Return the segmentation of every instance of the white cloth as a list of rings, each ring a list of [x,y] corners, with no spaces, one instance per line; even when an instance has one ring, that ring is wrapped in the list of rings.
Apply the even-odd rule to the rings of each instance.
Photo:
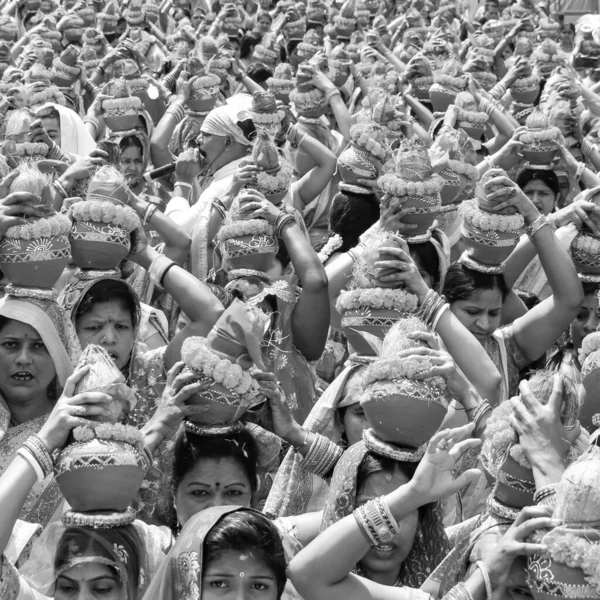
[[[86,128],[82,119],[72,110],[58,104],[48,103],[42,106],[40,110],[51,107],[57,110],[60,116],[61,140],[61,150],[66,153],[79,157],[88,156],[96,147],[96,143]]]
[[[236,142],[245,146],[249,146],[253,143],[245,137],[243,132],[237,124],[238,114],[241,110],[236,104],[218,107],[209,112],[201,126],[201,131],[208,134],[224,137],[232,137]]]

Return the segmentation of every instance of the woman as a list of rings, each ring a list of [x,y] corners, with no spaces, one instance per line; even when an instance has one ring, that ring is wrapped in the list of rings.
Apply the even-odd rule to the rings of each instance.
[[[272,24],[273,20],[269,12],[264,10],[260,10],[253,16],[254,24],[253,30],[258,33],[263,34],[268,33],[271,29]],[[243,54],[240,58],[244,59]]]
[[[156,575],[144,596],[145,600],[178,600],[184,598],[202,598],[206,600],[225,597],[232,598],[259,597],[265,600],[278,600],[283,596],[287,581],[286,572],[286,556],[279,529],[263,515],[250,509],[238,507],[216,507],[196,514],[187,522],[162,567]]]
[[[367,508],[356,510],[325,530],[293,559],[287,570],[291,581],[305,600],[331,600],[342,597],[352,600],[369,598],[383,600],[418,598],[425,600],[433,597],[412,587],[391,587],[389,583],[351,574],[352,569],[369,552],[379,552],[378,547],[372,548],[384,536],[377,533],[374,537],[366,528],[371,522],[370,511],[382,502],[387,515],[393,519],[385,533],[386,539],[393,535],[394,543],[403,541],[407,536],[409,528],[413,530],[418,511],[426,504],[434,503],[454,493],[474,479],[478,471],[467,471],[454,481],[452,475],[456,462],[466,449],[476,447],[479,442],[471,439],[460,441],[473,430],[470,426],[438,432],[432,439],[422,460],[410,480],[396,488],[389,482],[386,494],[374,503],[374,494],[382,491],[369,490]],[[544,550],[541,544],[524,544],[525,538],[539,527],[551,526],[550,509],[545,506],[524,510],[492,554],[484,558],[482,566],[463,584],[459,584],[454,597],[469,597],[475,600],[483,600],[490,589],[486,581],[505,582],[516,555]]]

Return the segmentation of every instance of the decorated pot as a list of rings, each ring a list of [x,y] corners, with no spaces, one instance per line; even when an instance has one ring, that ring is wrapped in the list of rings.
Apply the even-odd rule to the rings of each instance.
[[[457,173],[448,168],[446,168],[439,173],[444,180],[444,185],[441,191],[441,198],[442,206],[446,206],[452,204],[457,198],[463,186],[463,182],[461,176]]]
[[[466,124],[460,124],[460,128],[471,138],[475,140],[480,140],[483,135],[485,131],[485,127],[475,126],[470,125]]]
[[[75,264],[82,269],[110,270],[115,268],[129,253],[131,246],[130,232],[116,225],[93,221],[75,221],[70,236],[72,259]]]
[[[394,309],[380,308],[363,307],[344,311],[341,321],[342,327],[373,334],[379,338],[383,339],[391,327],[398,321],[406,317],[408,313],[402,312]]]
[[[378,437],[385,442],[402,447],[417,448],[429,441],[439,428],[447,412],[448,404],[444,390],[425,381],[401,377],[393,381],[377,381],[369,385],[361,400],[361,404],[368,422]]]
[[[521,104],[525,104],[529,105],[534,103],[537,98],[539,94],[539,84],[534,87],[528,88],[518,88],[512,87],[510,91],[514,102]]]
[[[69,28],[64,31],[64,36],[69,43],[79,43],[83,35],[83,28],[79,27]]]
[[[469,222],[464,219],[462,227],[462,233],[465,250],[467,249],[472,259],[485,265],[496,266],[500,264],[506,260],[517,244],[520,237],[520,231],[510,231],[506,232],[493,230],[485,231],[473,228]]]
[[[377,166],[368,153],[358,148],[355,144],[351,143],[340,155],[337,162],[338,169],[341,179],[346,183],[352,185],[360,185],[359,179],[375,180],[379,173]]]
[[[51,288],[60,277],[71,255],[69,239],[66,235],[56,235],[56,236],[25,240],[5,237],[0,242],[0,268],[13,285],[25,287]]]
[[[532,165],[547,165],[552,163],[556,155],[557,150],[554,143],[549,142],[542,145],[524,145],[521,151],[523,158]]]
[[[402,209],[408,209],[414,211],[402,217],[402,222],[418,226],[410,232],[410,236],[417,236],[426,233],[433,224],[439,212],[441,201],[439,193],[434,195],[416,196],[406,196],[402,205]]]
[[[580,232],[574,239],[570,249],[572,258],[577,271],[585,274],[596,275],[600,274],[600,242],[590,235],[588,235],[584,232]]]
[[[596,430],[596,426],[593,422],[593,417],[600,412],[600,404],[598,400],[600,389],[600,351],[596,350],[587,356],[582,366],[582,370],[581,374],[583,386],[580,392],[579,399],[579,419],[581,426],[590,433]]]
[[[133,111],[120,114],[110,111],[105,111],[104,116],[104,120],[107,127],[114,132],[134,130],[138,120],[138,111]]]
[[[529,587],[535,600],[556,600],[556,598],[568,598],[572,600],[587,600],[599,597],[597,586],[586,580],[583,570],[577,567],[572,567],[556,560],[549,553],[544,555],[534,554],[528,557],[527,570],[528,574],[527,581]],[[592,547],[597,547],[600,540],[600,533],[595,528],[575,529],[560,527],[551,532],[552,537],[559,536],[564,533],[565,540],[581,537]]]
[[[429,97],[433,106],[434,112],[445,112],[450,105],[454,102],[458,92],[437,83],[434,83],[429,90]]]
[[[55,463],[55,478],[66,500],[75,512],[125,511],[135,496],[150,465],[147,457],[134,446],[125,442],[114,440],[93,439],[89,441],[72,443],[62,450]]]
[[[218,85],[217,85],[206,88],[202,88],[193,90],[187,102],[187,106],[191,111],[200,113],[204,112],[208,112],[213,109],[216,103],[219,91]]]
[[[504,504],[511,507],[518,508],[533,505],[533,496],[536,490],[534,478],[531,468],[525,467],[517,462],[508,452],[505,459],[498,467],[496,478],[497,483],[494,492],[495,498]]]
[[[242,235],[230,238],[221,242],[221,250],[223,258],[227,263],[229,269],[250,269],[265,272],[270,268],[277,253],[278,249],[278,243],[274,236],[262,233],[258,233],[251,235]]]

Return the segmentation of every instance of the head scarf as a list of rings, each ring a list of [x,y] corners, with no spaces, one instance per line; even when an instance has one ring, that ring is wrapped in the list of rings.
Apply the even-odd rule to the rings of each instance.
[[[39,111],[50,107],[56,109],[60,117],[61,143],[61,151],[78,156],[88,156],[96,147],[96,143],[87,130],[83,121],[73,110],[55,103],[48,103],[37,109]]]
[[[443,525],[442,512],[438,503],[431,505],[427,505],[420,513],[419,525],[413,545],[408,555],[402,564],[398,581],[399,585],[418,588],[422,585],[430,574],[444,558],[449,550],[449,543]],[[361,441],[350,447],[344,454],[336,466],[331,482],[328,499],[323,515],[321,530],[325,529],[353,512],[356,507],[357,495],[357,477],[359,468],[368,453],[365,443]]]
[[[328,486],[323,480],[304,469],[302,456],[291,448],[279,468],[264,509],[265,513],[273,517],[280,517],[304,514],[308,512],[321,510],[324,506],[328,491]],[[366,365],[366,361],[355,356],[350,358],[349,362],[345,368],[327,388],[312,409],[303,425],[304,430],[324,435],[337,445],[343,440],[340,422],[336,415],[337,410],[359,402],[359,397],[352,402],[344,397],[344,393],[348,379]]]
[[[202,123],[201,132],[222,137],[231,137],[238,143],[245,146],[249,146],[253,143],[246,138],[237,123],[239,109],[234,106],[226,105],[212,109]]]

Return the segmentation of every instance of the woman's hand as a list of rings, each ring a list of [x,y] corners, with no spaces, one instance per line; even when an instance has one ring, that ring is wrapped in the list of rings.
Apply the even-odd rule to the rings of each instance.
[[[588,199],[600,191],[599,187],[592,190],[587,190],[578,196],[573,203],[557,211],[550,216],[553,223],[558,227],[563,227],[573,222],[579,230],[585,227],[591,230],[595,237],[600,237],[600,207]]]
[[[540,214],[538,210],[533,203],[517,185],[510,179],[506,176],[502,175],[493,178],[486,182],[486,187],[492,188],[498,186],[502,188],[486,195],[488,200],[494,202],[494,210],[498,212],[510,206],[516,207],[519,212],[524,218],[526,223],[532,223]]]
[[[174,438],[181,423],[186,418],[210,410],[209,405],[194,406],[186,405],[187,401],[194,395],[208,389],[210,381],[198,381],[198,376],[191,371],[182,373],[186,363],[179,361],[169,371],[167,375],[166,386],[156,411],[145,428],[143,429],[161,437],[160,441],[153,437],[153,443],[147,444],[152,450],[152,445],[157,446],[162,440]]]
[[[274,432],[278,436],[292,445],[298,445],[302,442],[303,428],[297,423],[285,401],[285,395],[274,374],[260,372],[262,373],[256,373],[255,378],[259,381],[260,393],[266,397],[271,408]]]
[[[90,118],[99,119],[103,118],[103,113],[102,104],[104,100],[109,100],[113,98],[109,95],[103,94],[98,94],[94,99],[92,103],[87,112],[87,114]]]
[[[560,523],[551,518],[552,510],[551,506],[541,506],[530,506],[522,509],[512,525],[494,547],[492,552],[483,560],[491,580],[492,586],[494,588],[505,582],[509,575],[512,564],[517,556],[527,556],[538,553],[544,554],[548,549],[544,544],[529,543],[525,541],[531,534],[540,529],[552,528]]]
[[[451,495],[473,482],[481,474],[477,468],[468,470],[453,480],[453,471],[459,458],[469,449],[478,447],[482,442],[477,439],[463,439],[471,434],[474,428],[474,424],[469,424],[462,427],[440,431],[435,434],[429,443],[426,451],[418,466],[412,479],[407,485],[414,497],[419,500],[420,505],[438,501]]]
[[[378,271],[376,280],[378,286],[396,288],[401,286],[418,296],[421,302],[430,290],[424,281],[414,261],[410,255],[408,245],[405,240],[397,236],[390,237],[401,247],[387,246],[383,246],[379,248],[380,259],[374,262],[374,266]]]
[[[145,261],[149,246],[149,242],[141,221],[139,221],[138,227],[131,232],[131,246],[128,258],[132,261],[143,266],[145,265]]]
[[[31,124],[29,130],[29,138],[31,142],[36,143],[44,143],[48,146],[49,150],[54,144],[53,140],[49,136],[45,128],[41,119],[35,119]]]
[[[88,371],[88,366],[78,370],[67,379],[63,393],[55,405],[50,415],[38,435],[50,453],[63,447],[72,429],[76,427],[91,424],[89,417],[111,417],[112,413],[107,406],[113,401],[110,395],[99,392],[90,392],[74,395],[76,386]]]
[[[108,153],[100,149],[95,149],[88,157],[81,157],[74,163],[68,167],[62,176],[63,179],[68,181],[68,186],[64,186],[69,189],[78,181],[83,181],[91,177],[100,166],[107,165]]]
[[[315,87],[325,93],[332,89],[336,89],[336,87],[326,75],[322,72],[318,66],[313,64],[312,66],[313,74],[311,82]]]
[[[253,199],[240,203],[239,210],[239,215],[246,219],[257,219],[261,218],[273,225],[282,210],[275,206],[256,191],[253,195],[249,189],[249,196]]]
[[[26,192],[16,192],[4,196],[0,203],[0,238],[4,236],[7,230],[11,227],[28,223],[24,217],[41,217],[45,216],[45,212],[39,208],[41,205],[41,198],[37,195]],[[3,187],[4,182],[9,178],[13,179],[18,175],[18,171],[14,171],[0,183],[0,187]]]
[[[493,155],[493,161],[496,166],[507,171],[516,165],[521,159],[521,150],[524,145],[518,138],[519,134],[525,130],[524,126],[515,130],[511,139],[499,150]]]
[[[414,212],[414,209],[408,208],[402,208],[404,202],[397,204],[395,200],[390,203],[389,200],[391,197],[388,193],[381,198],[380,211],[379,228],[381,231],[392,232],[402,235],[409,235],[417,228],[416,224],[403,223],[402,220],[405,216]],[[370,180],[360,180],[365,183]]]
[[[246,186],[254,186],[257,182],[257,174],[262,170],[253,163],[247,163],[245,164],[242,162],[239,169],[236,170],[231,184],[229,190],[229,194],[234,197],[240,192],[240,190]]]
[[[189,79],[189,75],[187,71],[182,71],[178,77],[176,83],[176,96],[178,101],[184,104],[188,101],[191,94],[191,83],[194,78],[191,80]]]

